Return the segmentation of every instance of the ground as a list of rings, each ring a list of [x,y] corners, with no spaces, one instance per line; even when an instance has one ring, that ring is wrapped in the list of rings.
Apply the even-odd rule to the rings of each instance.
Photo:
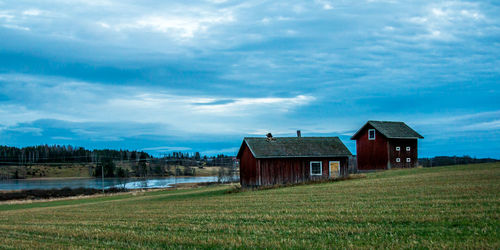
[[[66,248],[70,246],[79,246],[85,248],[159,248],[172,247],[195,248],[227,248],[242,247],[249,248],[475,248],[500,249],[500,163],[443,167],[395,170],[367,174],[366,178],[263,190],[240,192],[228,192],[235,187],[229,186],[201,187],[203,188],[138,193],[58,201],[0,205],[0,246],[8,248]]]

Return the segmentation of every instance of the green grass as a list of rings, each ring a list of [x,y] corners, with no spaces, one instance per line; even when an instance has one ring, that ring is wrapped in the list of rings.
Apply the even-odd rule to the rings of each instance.
[[[433,168],[394,170],[367,174],[367,178],[335,182],[235,193],[226,193],[232,187],[224,186],[210,187],[187,190],[149,192],[138,195],[129,194],[106,197],[10,205],[0,205],[0,246],[7,248],[65,248],[78,246],[85,248],[159,248],[172,247],[195,248],[426,248],[500,248],[500,163]]]

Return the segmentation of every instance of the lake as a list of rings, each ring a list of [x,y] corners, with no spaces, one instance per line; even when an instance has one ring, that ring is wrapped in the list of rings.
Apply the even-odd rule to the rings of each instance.
[[[15,190],[38,189],[49,189],[69,187],[72,188],[77,188],[79,187],[101,189],[103,184],[103,183],[101,178],[90,178],[88,179],[32,179],[0,180],[0,190]],[[154,188],[163,188],[170,187],[177,183],[193,183],[216,182],[219,178],[215,176],[209,176],[207,177],[184,177],[152,178],[147,179],[133,178],[108,178],[104,179],[104,187],[105,189],[113,187],[131,189]]]

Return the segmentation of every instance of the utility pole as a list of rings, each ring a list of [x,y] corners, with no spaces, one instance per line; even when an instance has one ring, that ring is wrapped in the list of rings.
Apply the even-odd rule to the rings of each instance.
[[[102,182],[101,180],[102,191],[103,195],[105,193],[104,188],[104,175],[103,164],[100,164],[101,166]]]

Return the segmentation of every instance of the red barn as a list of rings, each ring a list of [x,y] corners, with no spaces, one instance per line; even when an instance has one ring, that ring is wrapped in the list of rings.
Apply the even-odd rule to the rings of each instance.
[[[418,145],[417,140],[424,137],[415,131],[403,122],[377,121],[369,121],[354,134],[351,139],[356,140],[357,162],[357,166],[358,170],[378,170],[396,168],[409,168],[417,166],[418,156]]]
[[[242,187],[249,187],[266,186],[280,184],[295,183],[346,176],[348,167],[348,157],[352,155],[338,137],[300,137],[300,133],[298,137],[275,137],[269,136],[266,138],[246,137],[243,141],[237,156],[240,161],[240,182]]]

